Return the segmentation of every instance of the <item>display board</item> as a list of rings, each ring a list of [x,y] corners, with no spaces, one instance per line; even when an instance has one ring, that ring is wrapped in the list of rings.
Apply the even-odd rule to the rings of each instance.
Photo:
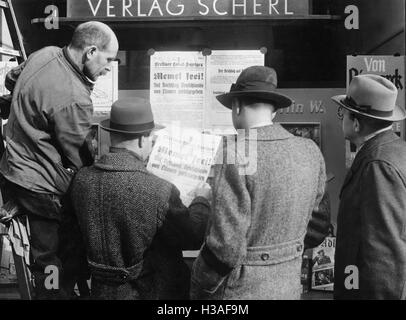
[[[345,88],[338,89],[280,89],[279,92],[294,99],[294,104],[289,108],[279,110],[274,122],[279,122],[294,134],[310,138],[319,145],[325,159],[327,175],[334,176],[334,179],[328,183],[327,188],[331,202],[331,221],[335,225],[339,202],[339,194],[346,174],[345,159],[345,140],[342,132],[341,123],[338,118],[337,113],[338,106],[330,99],[333,96],[345,93]]]
[[[301,136],[299,137],[307,138],[313,140],[321,149],[321,123],[302,123],[298,122],[290,123],[285,122],[280,124],[291,133],[296,136]]]
[[[111,67],[111,71],[104,76],[99,77],[95,84],[91,97],[92,101],[93,101],[94,113],[99,114],[108,114],[114,101],[118,100],[118,61],[113,61]]]
[[[219,117],[218,113],[226,113],[231,112],[219,104],[215,96],[229,91],[231,84],[235,82],[242,70],[253,65],[264,65],[264,54],[259,50],[217,50],[203,56],[202,52],[155,52],[151,57],[150,66],[150,100],[156,122],[168,126],[180,126],[202,130],[207,129],[213,129],[212,123]]]

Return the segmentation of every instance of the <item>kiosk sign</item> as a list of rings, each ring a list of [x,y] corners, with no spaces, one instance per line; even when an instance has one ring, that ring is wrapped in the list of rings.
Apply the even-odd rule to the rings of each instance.
[[[176,20],[199,19],[232,19],[237,17],[250,18],[264,18],[271,19],[284,17],[309,16],[309,0],[67,0],[67,17],[71,18],[86,17],[98,17],[118,19],[151,20],[165,20],[172,19]]]

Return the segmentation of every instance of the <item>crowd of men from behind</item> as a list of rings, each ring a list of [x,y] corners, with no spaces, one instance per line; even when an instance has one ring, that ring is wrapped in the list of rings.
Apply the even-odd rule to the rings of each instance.
[[[278,109],[290,107],[292,100],[277,91],[277,73],[271,68],[256,65],[243,70],[229,92],[217,97],[218,101],[231,111],[234,128],[255,131],[256,146],[256,172],[250,172],[244,156],[238,149],[233,163],[227,163],[228,153],[237,149],[229,138],[224,143],[220,159],[214,167],[211,188],[196,189],[194,201],[187,207],[182,203],[178,188],[147,171],[145,165],[152,148],[151,136],[156,129],[149,101],[140,98],[118,100],[112,106],[110,117],[99,124],[110,134],[111,149],[97,161],[93,161],[90,127],[93,110],[91,94],[95,81],[110,70],[119,48],[117,37],[109,26],[99,22],[87,22],[76,27],[70,45],[63,48],[47,47],[31,54],[28,60],[7,74],[6,85],[12,94],[5,149],[0,165],[4,206],[0,218],[6,224],[11,217],[7,214],[14,211],[27,216],[31,233],[31,270],[35,283],[36,299],[69,299],[73,297],[75,283],[81,290],[81,296],[88,295],[87,280],[91,278],[91,297],[100,299],[301,299],[300,274],[303,250],[319,245],[327,234],[330,222],[324,158],[319,148],[312,140],[294,136],[273,121]],[[392,123],[406,118],[404,109],[396,105],[397,88],[381,76],[362,75],[353,78],[346,95],[331,97],[337,104],[345,138],[357,145],[358,151],[341,191],[337,227],[334,291],[336,299],[406,299],[406,144],[392,130]],[[57,266],[60,276],[58,289],[45,287],[45,269],[48,265]],[[347,266],[356,266],[359,271],[359,287],[346,286]],[[200,250],[191,271],[183,259],[182,250]],[[248,148],[252,135],[246,134],[241,137]]]

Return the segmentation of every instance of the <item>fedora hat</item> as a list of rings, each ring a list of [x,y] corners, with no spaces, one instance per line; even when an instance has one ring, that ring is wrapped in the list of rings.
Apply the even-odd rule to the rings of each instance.
[[[346,95],[340,95],[332,97],[332,100],[341,106],[354,113],[376,119],[389,121],[391,122],[400,121],[406,118],[406,111],[402,108],[396,105],[396,101],[398,93],[396,86],[392,82],[381,76],[369,74],[355,76],[349,85]]]
[[[100,121],[100,127],[106,131],[133,134],[151,131],[154,129],[159,129],[164,127],[157,125],[155,125],[151,108],[150,102],[147,100],[139,98],[134,98],[128,99],[119,99],[113,103],[110,114],[110,118]]]
[[[231,85],[230,92],[222,95],[216,96],[217,100],[226,107],[230,109],[232,108],[232,98],[237,97],[248,96],[257,98],[274,103],[273,104],[276,109],[286,108],[292,105],[293,101],[288,97],[276,92],[277,84],[277,75],[275,70],[271,68],[263,66],[252,66],[243,70],[235,83]]]

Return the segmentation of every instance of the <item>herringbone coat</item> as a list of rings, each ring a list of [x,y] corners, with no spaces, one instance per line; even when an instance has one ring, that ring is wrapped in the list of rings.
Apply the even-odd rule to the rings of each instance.
[[[234,152],[232,147],[228,147],[222,164],[217,166],[214,187],[214,202],[204,245],[199,256],[193,265],[191,295],[195,299],[299,299],[301,291],[300,277],[303,246],[306,229],[311,213],[318,205],[324,193],[326,177],[324,159],[317,145],[309,139],[295,137],[277,124],[250,131],[244,139],[245,152],[237,142],[237,164],[227,164],[227,155]],[[249,154],[248,164],[244,165],[241,154]]]
[[[207,200],[197,197],[190,207],[190,211],[182,204],[176,187],[148,172],[143,163],[136,155],[124,149],[111,149],[111,153],[104,155],[97,164],[79,171],[74,180],[72,190],[73,203],[86,244],[88,257],[92,273],[92,296],[98,299],[183,299],[188,297],[190,277],[189,269],[183,260],[182,249],[198,249],[203,241],[209,207]]]

